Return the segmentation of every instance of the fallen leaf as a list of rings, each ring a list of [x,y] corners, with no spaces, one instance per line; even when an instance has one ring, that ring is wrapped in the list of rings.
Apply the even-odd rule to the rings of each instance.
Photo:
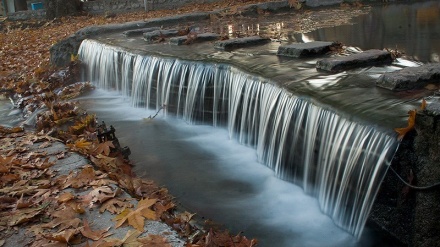
[[[31,220],[38,215],[44,211],[45,209],[49,204],[48,203],[36,208],[31,208],[18,210],[14,212],[12,216],[9,218],[8,225],[11,226],[15,226]]]
[[[105,202],[101,207],[99,211],[101,212],[99,213],[105,213],[103,212],[108,211],[112,214],[119,214],[124,210],[127,208],[132,208],[133,206],[133,204],[129,203],[117,198],[113,198]]]
[[[71,239],[78,231],[77,229],[67,229],[57,233],[44,235],[45,238],[63,243],[69,243],[69,242]]]
[[[90,227],[88,222],[85,218],[83,221],[83,228],[80,229],[80,231],[83,236],[96,241],[102,238],[104,238],[109,236],[113,233],[107,233],[110,228],[110,227],[106,228],[108,229],[98,230],[93,231]]]
[[[108,156],[110,153],[112,148],[114,149],[115,147],[112,141],[107,141],[99,144],[98,145],[94,151],[94,152],[96,155],[101,154],[105,154],[103,155]]]
[[[68,192],[64,193],[59,196],[58,195],[57,201],[60,203],[64,203],[71,200],[75,198],[75,197],[72,193]]]
[[[410,112],[409,110],[408,125],[409,126],[402,128],[395,128],[395,130],[398,134],[398,140],[402,140],[405,135],[414,128],[415,123],[416,111],[417,110],[411,110]]]
[[[150,234],[146,237],[142,238],[138,238],[137,241],[149,247],[171,247],[171,245],[164,236]]]
[[[101,204],[108,200],[113,198],[118,195],[121,191],[118,187],[114,192],[111,187],[107,186],[103,186],[94,189],[84,196],[82,200],[85,205],[89,205],[89,207],[91,207],[97,202],[101,203]]]
[[[68,206],[64,205],[61,209],[59,209],[50,215],[54,218],[51,222],[44,224],[41,225],[41,227],[46,228],[52,228],[59,227],[59,230],[63,230],[71,227],[76,228],[78,227],[81,222],[80,218],[76,218],[77,214],[74,209]]]
[[[114,218],[114,221],[117,221],[115,227],[117,228],[121,226],[124,222],[128,221],[128,224],[132,226],[139,231],[144,231],[144,224],[145,218],[150,219],[156,219],[156,215],[154,211],[148,208],[154,205],[157,201],[157,199],[144,199],[139,201],[137,206],[135,210],[128,209],[128,208],[124,209],[121,213]]]

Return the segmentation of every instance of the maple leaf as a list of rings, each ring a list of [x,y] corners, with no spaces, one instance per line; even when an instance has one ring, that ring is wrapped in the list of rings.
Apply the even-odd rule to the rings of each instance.
[[[60,203],[68,202],[69,201],[75,198],[75,197],[72,193],[68,192],[64,193],[62,195],[58,196],[57,201]]]
[[[86,153],[88,150],[92,148],[92,142],[89,142],[82,138],[78,140],[76,140],[74,144],[67,144],[68,147],[75,151],[77,151],[75,150],[81,151]]]
[[[176,216],[176,219],[178,219],[182,222],[190,222],[190,221],[195,214],[192,214],[186,211],[182,213],[181,213]]]
[[[97,188],[96,188],[91,191],[85,196],[82,198],[84,204],[89,204],[89,207],[92,207],[96,202],[103,203],[108,200],[113,198],[121,192],[121,191],[118,187],[114,192],[111,187],[107,186],[102,186]]]
[[[67,178],[63,188],[66,188],[70,186],[73,188],[80,188],[87,185],[96,179],[95,172],[95,170],[90,166],[86,166],[88,167],[83,168],[80,172],[76,174],[76,177],[73,173]]]
[[[163,215],[162,214],[175,207],[175,204],[171,202],[168,202],[170,203],[164,205],[161,203],[159,203],[155,204],[155,210],[157,217],[158,218],[159,218]]]
[[[113,198],[105,202],[101,207],[99,211],[101,213],[105,213],[103,212],[108,211],[112,214],[119,214],[124,210],[127,208],[132,208],[133,206],[133,204],[117,198]]]
[[[169,244],[167,239],[166,238],[159,235],[156,235],[150,234],[146,237],[142,238],[138,238],[137,241],[150,247],[171,247],[171,244]]]
[[[69,242],[71,239],[78,231],[77,229],[67,229],[60,232],[53,234],[44,235],[45,238],[63,243],[69,243]]]
[[[51,215],[54,219],[50,222],[45,224],[42,224],[41,227],[46,228],[52,228],[52,229],[58,226],[60,231],[71,227],[76,228],[78,227],[81,222],[80,218],[76,218],[77,214],[73,208],[68,206],[64,206],[63,208],[52,213]]]
[[[98,155],[99,154],[103,154],[107,156],[110,154],[112,148],[114,149],[115,147],[112,141],[107,141],[99,144],[98,145],[94,151],[94,154]]]
[[[402,140],[405,135],[414,128],[416,115],[416,110],[412,110],[407,113],[409,113],[408,122],[408,126],[403,128],[395,128],[395,130],[398,134],[398,140]]]
[[[113,158],[100,154],[99,153],[96,157],[92,156],[90,157],[92,162],[98,166],[99,167],[104,169],[105,170],[113,169],[117,169],[118,165],[117,165],[120,161],[119,162],[117,158]]]
[[[15,207],[16,211],[18,209],[27,208],[33,205],[34,203],[29,200],[24,201],[23,194],[21,194],[21,196],[19,200],[17,200]]]
[[[9,218],[8,225],[11,226],[15,226],[31,220],[42,212],[47,205],[43,207],[33,208],[24,209],[13,212],[15,213]]]
[[[110,236],[113,233],[107,233],[110,228],[110,227],[106,228],[108,229],[98,230],[93,231],[90,227],[88,222],[85,218],[83,221],[83,228],[80,229],[80,231],[83,236],[96,241],[97,240]]]
[[[136,210],[133,210],[126,208],[112,220],[117,221],[115,227],[117,228],[121,226],[124,222],[128,221],[128,224],[132,226],[139,231],[144,231],[144,222],[145,218],[150,219],[156,219],[156,213],[149,208],[154,205],[157,201],[157,199],[144,199],[140,201],[139,200]]]

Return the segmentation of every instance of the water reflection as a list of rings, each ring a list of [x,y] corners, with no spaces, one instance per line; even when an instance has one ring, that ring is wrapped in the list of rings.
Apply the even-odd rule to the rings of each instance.
[[[396,49],[403,51],[411,58],[418,61],[427,62],[439,62],[440,46],[440,1],[431,1],[427,2],[408,4],[392,4],[385,6],[377,6],[373,8],[370,14],[355,17],[352,25],[346,25],[335,27],[328,27],[307,33],[307,36],[317,40],[336,40],[348,45],[357,46],[364,50],[369,49],[384,49],[382,48]]]

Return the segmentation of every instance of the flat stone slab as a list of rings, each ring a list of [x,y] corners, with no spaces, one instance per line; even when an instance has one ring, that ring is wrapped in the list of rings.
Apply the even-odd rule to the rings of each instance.
[[[263,38],[259,36],[253,36],[249,37],[232,39],[221,41],[217,41],[214,45],[215,48],[218,49],[226,50],[230,50],[238,48],[247,47],[266,44],[271,42],[270,38]]]
[[[144,33],[155,31],[160,29],[160,27],[152,27],[150,28],[145,28],[130,30],[123,32],[123,36],[124,35],[127,37],[139,36],[143,34]]]
[[[182,45],[194,43],[198,43],[202,42],[213,41],[219,39],[220,35],[215,33],[204,33],[200,34],[197,34],[195,38],[190,38],[189,35],[183,36],[174,37],[170,38],[170,44],[175,45]]]
[[[416,67],[407,67],[396,71],[385,73],[379,77],[376,83],[376,86],[396,91],[410,90],[412,89],[421,88],[432,82],[440,82],[440,63],[431,63]]]
[[[278,48],[278,50],[277,55],[282,56],[293,57],[298,58],[314,56],[324,54],[330,51],[332,46],[333,46],[337,43],[332,42],[314,41],[315,42],[302,43],[298,43],[287,45],[283,45]]]
[[[144,41],[145,40],[149,42],[152,42],[162,37],[166,38],[167,37],[172,37],[178,35],[178,30],[172,29],[168,30],[156,30],[151,32],[147,32],[143,34]]]
[[[369,50],[359,53],[347,56],[333,57],[320,60],[316,63],[316,68],[319,69],[331,72],[335,72],[342,71],[350,69],[370,66],[379,65],[391,64],[393,60],[391,53],[387,51],[372,49],[374,50]]]

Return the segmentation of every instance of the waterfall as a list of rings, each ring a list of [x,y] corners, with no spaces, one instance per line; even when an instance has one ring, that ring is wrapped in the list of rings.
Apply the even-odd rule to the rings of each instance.
[[[102,88],[116,90],[126,96],[130,97],[134,106],[158,109],[164,105],[166,114],[173,114],[193,124],[201,123],[227,127],[229,136],[242,144],[255,148],[259,161],[274,170],[278,177],[301,186],[305,192],[317,198],[322,211],[334,220],[336,224],[358,238],[361,234],[378,190],[397,145],[395,137],[372,126],[356,122],[340,115],[330,109],[323,108],[305,99],[295,96],[266,79],[247,74],[229,65],[197,62],[135,54],[117,47],[107,45],[91,40],[84,40],[79,51],[86,78]]]

